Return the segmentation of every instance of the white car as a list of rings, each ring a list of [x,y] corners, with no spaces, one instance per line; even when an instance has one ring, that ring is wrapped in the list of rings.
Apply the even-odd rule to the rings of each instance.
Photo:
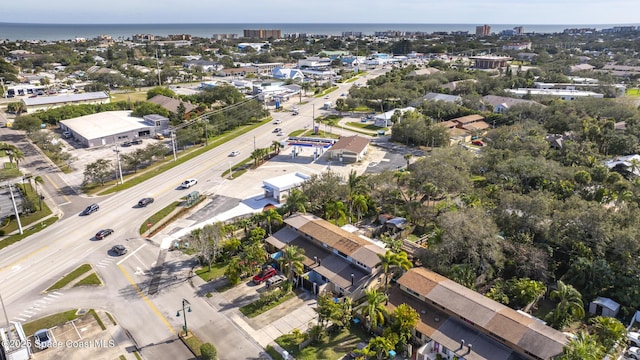
[[[627,356],[637,360],[640,360],[640,348],[636,347],[630,347],[627,352]]]
[[[43,329],[36,331],[34,334],[34,345],[39,349],[45,349],[51,346],[52,342],[52,338],[50,333],[48,329]]]
[[[284,136],[284,133],[281,131],[277,133],[277,136]]]
[[[274,121],[274,125],[275,123],[277,125],[282,123],[282,120],[278,119]]]
[[[197,184],[197,179],[188,179],[181,183],[180,187],[184,189],[187,189]]]
[[[628,332],[627,335],[627,337],[632,346],[639,347],[640,347],[640,333],[636,332]]]
[[[238,151],[232,151],[229,155],[230,157],[234,157],[239,155],[241,153]]]

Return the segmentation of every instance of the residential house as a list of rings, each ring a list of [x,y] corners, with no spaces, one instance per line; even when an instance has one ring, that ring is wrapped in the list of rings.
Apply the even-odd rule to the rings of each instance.
[[[570,66],[570,72],[587,71],[591,71],[596,68],[595,67],[595,66],[588,64],[576,64],[578,65],[574,65]]]
[[[182,104],[185,108],[185,116],[191,112],[197,108],[197,106],[192,104],[188,102],[183,102],[182,100],[176,99],[162,95],[157,95],[146,101],[159,105],[164,108],[170,112],[170,113],[177,114],[179,105]]]
[[[605,166],[607,166],[610,170],[615,171],[627,178],[640,176],[640,155],[636,154],[632,154],[634,155],[620,156],[616,157],[605,162]]]
[[[412,268],[403,274],[397,281],[398,286],[392,287],[387,308],[390,312],[401,304],[407,304],[416,310],[420,316],[414,332],[414,340],[421,344],[416,353],[419,359],[436,359],[438,355],[448,359],[455,358],[469,360],[513,360],[517,359],[538,360],[550,360],[560,355],[568,341],[565,335],[526,313],[514,310],[425,268]]]
[[[531,100],[527,100],[519,98],[506,97],[493,95],[487,95],[482,98],[482,102],[486,105],[490,105],[493,109],[494,113],[502,114],[509,110],[513,106],[519,104],[539,105],[539,106],[543,107],[543,105]]]
[[[445,128],[450,139],[450,144],[456,144],[470,142],[474,137],[483,134],[485,130],[491,126],[484,121],[484,117],[480,115],[469,115],[464,117],[456,118],[451,120],[438,123],[437,125]]]
[[[268,249],[276,252],[271,257],[277,260],[281,255],[280,250],[289,245],[294,245],[304,250],[304,272],[296,281],[298,286],[302,286],[312,291],[316,294],[326,291],[334,293],[339,297],[345,295],[357,299],[363,295],[363,291],[380,274],[380,270],[375,266],[380,262],[378,255],[382,255],[386,252],[384,246],[353,232],[348,231],[325,220],[310,214],[295,214],[284,220],[285,227],[266,239]]]
[[[462,102],[462,97],[461,97],[457,95],[452,95],[439,93],[429,92],[423,98],[423,100],[430,101],[442,101],[450,103],[461,104]]]
[[[223,65],[217,62],[207,60],[199,59],[197,60],[190,60],[183,63],[183,67],[188,69],[192,69],[198,66],[202,68],[204,72],[214,72],[219,71],[223,69]]]
[[[343,136],[329,148],[328,152],[330,158],[337,158],[341,162],[354,162],[361,161],[367,153],[369,144],[369,139],[356,135],[351,136]]]
[[[415,107],[404,107],[406,108],[394,109],[374,116],[374,125],[378,127],[387,127],[392,125],[392,118],[396,112],[399,112],[401,116],[408,111],[415,111]]]

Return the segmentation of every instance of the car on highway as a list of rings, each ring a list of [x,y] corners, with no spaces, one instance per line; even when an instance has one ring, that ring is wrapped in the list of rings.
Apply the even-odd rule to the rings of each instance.
[[[101,240],[110,235],[115,231],[112,229],[103,229],[96,233],[95,237],[97,240]]]
[[[329,99],[329,96],[327,95],[323,97],[325,98],[323,99]]]
[[[253,281],[255,284],[259,284],[277,274],[277,273],[276,269],[271,266],[266,266],[268,267],[263,268],[262,271],[253,277]]]
[[[230,157],[234,157],[239,155],[241,153],[238,151],[232,151],[229,155]]]
[[[640,333],[636,332],[628,332],[627,335],[627,337],[632,346],[639,347],[640,347]]]
[[[284,136],[284,133],[281,131],[277,133],[277,136]]]
[[[640,360],[640,348],[634,346],[629,348],[626,355],[631,358],[633,359]]]
[[[276,133],[280,132],[283,130],[280,128],[276,128],[271,132]]]
[[[154,198],[149,197],[141,199],[141,200],[137,203],[138,207],[145,207],[150,204],[154,202]]]
[[[80,215],[87,216],[85,215],[89,215],[99,210],[99,205],[95,203],[93,203],[85,208],[81,213]]]
[[[111,251],[118,256],[120,256],[125,255],[128,251],[125,246],[121,245],[116,245],[111,248]]]
[[[277,125],[282,123],[282,120],[278,119],[274,121],[274,125],[275,123]]]
[[[181,183],[180,188],[187,189],[197,184],[197,179],[187,179]]]
[[[47,348],[51,346],[52,344],[52,337],[50,332],[49,329],[43,329],[36,331],[34,334],[34,343],[35,347],[42,350]]]

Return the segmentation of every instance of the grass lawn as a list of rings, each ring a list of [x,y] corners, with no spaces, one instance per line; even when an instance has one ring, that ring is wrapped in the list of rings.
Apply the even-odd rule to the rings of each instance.
[[[191,350],[194,354],[199,357],[201,355],[200,348],[203,344],[201,340],[196,336],[192,333],[187,337],[182,337],[181,335],[181,338],[184,342]]]
[[[92,270],[91,264],[83,264],[70,273],[64,276],[64,277],[49,288],[45,291],[50,291],[57,290],[62,288],[74,280],[78,278],[82,275]]]
[[[9,236],[4,239],[0,241],[0,249],[11,245],[23,239],[40,231],[50,225],[56,222],[59,218],[54,216],[40,222],[39,225],[35,225],[25,230],[24,230],[23,234],[17,234]]]
[[[78,317],[76,314],[77,310],[75,309],[64,312],[52,315],[29,322],[22,325],[25,333],[28,337],[40,329],[49,328],[60,325],[68,321],[74,320]]]
[[[359,122],[347,122],[346,125],[353,127],[355,127],[373,131],[382,130],[388,131],[387,130],[389,129],[386,127],[379,127],[372,124]]]
[[[209,271],[208,266],[202,268],[195,271],[195,273],[205,281],[209,281],[217,279],[223,276],[225,271],[227,267],[227,263],[214,263],[211,267],[211,271]]]
[[[284,335],[275,340],[279,345],[293,355],[296,359],[303,360],[328,359],[334,360],[343,358],[346,354],[355,348],[358,342],[368,342],[368,337],[365,331],[360,326],[354,326],[349,329],[342,329],[331,334],[325,336],[321,342],[312,344],[299,351],[298,345],[304,340],[301,336],[297,336],[293,333]]]
[[[35,224],[42,219],[52,214],[52,212],[45,202],[41,202],[37,194],[30,184],[26,183],[22,184],[17,184],[17,186],[23,189],[22,191],[25,195],[27,199],[37,210],[41,204],[42,209],[26,215],[20,215],[20,220],[23,230],[28,229],[29,224],[30,225],[35,223],[34,230],[39,230],[39,224]],[[0,234],[8,234],[17,230],[18,230],[18,225],[15,216],[10,216],[7,223],[0,229]],[[14,196],[19,195],[15,191]],[[4,246],[0,245],[0,249]]]
[[[126,101],[130,101],[134,103],[138,101],[146,101],[147,99],[147,92],[130,92],[126,93],[112,93],[111,96],[111,102]]]
[[[249,318],[255,317],[275,307],[298,295],[292,291],[284,295],[278,297],[272,302],[265,302],[261,299],[242,307],[239,309],[243,314]],[[278,290],[272,290],[275,291],[280,291]]]
[[[640,96],[640,88],[630,88],[626,90],[626,95],[631,96]]]
[[[320,130],[315,134],[314,134],[312,129],[309,129],[304,131],[300,134],[296,136],[305,137],[309,137],[314,138],[312,137],[321,138],[332,138],[337,139],[341,136],[332,133],[330,132],[326,132],[322,130],[318,129]]]
[[[102,282],[95,272],[78,281],[74,286],[74,287],[81,286],[98,286],[102,285]]]
[[[149,228],[146,224],[150,224],[154,225],[159,222],[166,217],[182,203],[180,201],[176,201],[162,209],[157,212],[148,218],[140,225],[139,232],[141,234],[145,233]]]

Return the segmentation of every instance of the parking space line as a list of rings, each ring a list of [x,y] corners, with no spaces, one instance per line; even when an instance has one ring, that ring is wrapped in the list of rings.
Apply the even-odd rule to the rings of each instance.
[[[164,324],[170,331],[171,333],[175,335],[175,331],[168,321],[160,312],[144,293],[140,289],[136,283],[127,272],[122,265],[118,264],[119,268],[136,291],[140,297],[144,300],[151,309],[160,319]]]
[[[146,244],[143,244],[135,250],[131,252],[131,253],[121,260],[116,263],[119,266],[130,257],[132,256],[138,251],[143,248]]]

